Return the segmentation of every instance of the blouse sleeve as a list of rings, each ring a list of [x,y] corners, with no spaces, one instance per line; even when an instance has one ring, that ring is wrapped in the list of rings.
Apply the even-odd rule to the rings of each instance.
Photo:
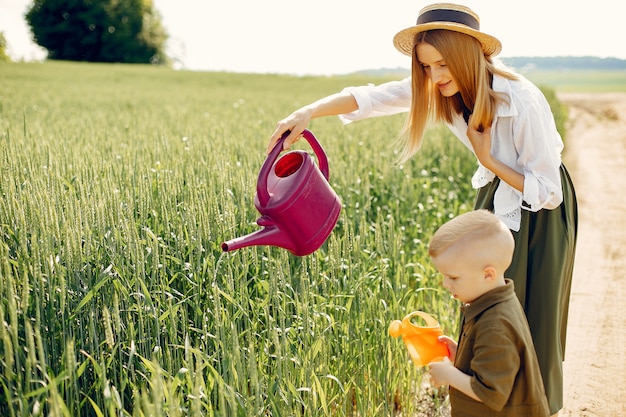
[[[351,113],[338,116],[344,124],[367,118],[395,114],[409,111],[411,104],[411,78],[408,77],[400,81],[393,81],[377,85],[368,85],[357,87],[347,87],[343,91],[351,94],[355,99],[358,105],[358,110]]]
[[[526,204],[521,206],[532,211],[537,211],[544,208],[554,210],[563,200],[559,166],[561,165],[560,154],[562,147],[562,142],[556,128],[548,103],[539,102],[524,109],[514,127],[514,140],[517,153],[517,165],[523,167],[524,183],[523,199]]]

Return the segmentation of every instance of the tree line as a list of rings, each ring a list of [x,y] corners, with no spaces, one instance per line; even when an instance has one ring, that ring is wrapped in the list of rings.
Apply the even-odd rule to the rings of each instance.
[[[590,56],[560,56],[556,57],[518,57],[502,58],[502,61],[506,64],[517,69],[560,70],[615,70],[619,71],[626,70],[626,60],[615,58],[605,58]]]
[[[34,0],[26,14],[26,19],[36,43],[48,50],[48,59],[95,62],[165,64],[169,61],[164,49],[167,35],[162,25],[161,17],[150,0]]]

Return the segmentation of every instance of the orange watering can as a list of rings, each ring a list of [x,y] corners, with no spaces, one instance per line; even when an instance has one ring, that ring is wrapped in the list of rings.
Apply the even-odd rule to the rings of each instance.
[[[248,246],[261,245],[270,245],[284,248],[298,256],[308,255],[322,246],[336,225],[341,209],[341,201],[329,184],[328,160],[321,145],[310,131],[305,130],[301,133],[313,149],[318,161],[319,167],[307,152],[299,150],[290,151],[278,158],[283,149],[283,143],[290,132],[285,132],[268,155],[258,175],[255,206],[261,215],[256,222],[264,228],[250,234],[224,242],[221,246],[223,251],[230,251]]]
[[[415,311],[406,316],[401,320],[395,320],[391,322],[388,330],[390,335],[395,338],[402,336],[404,342],[411,358],[416,367],[427,366],[430,362],[442,360],[450,355],[446,344],[438,339],[443,333],[437,320],[425,312]],[[411,321],[413,317],[420,317],[426,322],[426,326],[418,326]]]

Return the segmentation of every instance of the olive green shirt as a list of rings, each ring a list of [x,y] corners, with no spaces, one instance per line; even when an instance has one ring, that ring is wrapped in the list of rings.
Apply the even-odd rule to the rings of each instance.
[[[480,417],[501,416],[523,417],[528,416],[550,416],[541,375],[531,335],[524,312],[515,294],[513,281],[507,279],[505,286],[499,287],[483,295],[472,303],[464,306],[464,319],[454,365],[463,372],[471,376],[471,388],[483,402],[478,402],[459,391],[450,387],[451,417],[474,416]]]

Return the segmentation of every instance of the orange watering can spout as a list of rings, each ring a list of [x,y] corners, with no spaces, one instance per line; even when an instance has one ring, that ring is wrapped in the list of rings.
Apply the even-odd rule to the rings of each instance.
[[[404,317],[402,321],[396,320],[391,322],[388,330],[390,335],[395,338],[402,336],[404,342],[411,358],[416,367],[424,366],[433,361],[439,361],[450,355],[446,344],[438,339],[443,333],[437,320],[428,314],[420,311],[415,311]],[[412,317],[420,317],[426,322],[426,326],[419,326],[411,322]]]

